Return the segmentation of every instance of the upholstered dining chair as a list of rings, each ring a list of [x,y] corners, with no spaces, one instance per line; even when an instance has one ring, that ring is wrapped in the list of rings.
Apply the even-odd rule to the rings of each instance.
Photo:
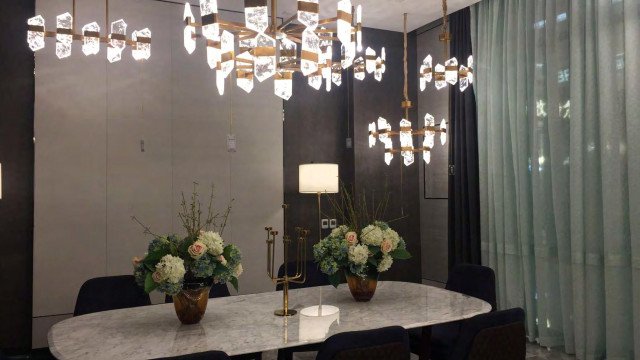
[[[453,360],[524,360],[526,356],[526,348],[525,317],[524,310],[520,308],[510,309],[482,314],[466,320],[462,323],[460,334],[448,359]]]
[[[340,333],[330,337],[323,343],[315,360],[406,360],[410,359],[410,353],[408,333],[404,328],[397,326],[393,326],[379,329]]]
[[[151,305],[149,296],[136,283],[133,275],[123,275],[121,276],[111,276],[94,278],[86,281],[81,287],[77,296],[74,312],[74,316],[78,316],[97,312],[142,306]]]
[[[496,298],[495,275],[492,269],[484,266],[467,264],[462,264],[455,267],[450,271],[448,280],[445,289],[484,300],[490,304],[493,312],[496,308]],[[429,346],[431,351],[431,359],[436,360],[447,359],[452,350],[453,345],[459,336],[462,322],[459,321],[432,326]],[[410,341],[412,354],[421,354],[423,348],[422,339],[422,329],[418,328],[409,330]]]
[[[153,359],[156,360],[229,360],[230,358],[225,352],[219,351],[207,351],[209,352],[204,352],[185,355],[176,356],[172,357],[168,357]]]
[[[313,261],[306,261],[307,275],[306,280],[303,284],[295,283],[290,283],[289,289],[295,289],[311,287],[328,285],[330,284],[327,275],[321,272],[317,264]],[[312,344],[310,345],[306,345],[278,350],[278,360],[292,360],[294,352],[299,352],[318,351],[320,344]],[[296,262],[289,262],[288,265],[289,275],[295,275],[296,269]],[[278,270],[278,276],[279,278],[283,277],[285,273],[284,268],[284,262]],[[283,285],[276,285],[276,290],[279,291],[283,289]]]

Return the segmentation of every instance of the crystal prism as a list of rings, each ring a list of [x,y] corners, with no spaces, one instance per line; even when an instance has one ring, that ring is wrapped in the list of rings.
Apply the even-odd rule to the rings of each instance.
[[[353,65],[353,62],[355,58],[356,52],[356,45],[353,41],[348,43],[343,43],[341,46],[341,65],[343,69],[346,69]]]
[[[365,50],[365,64],[366,70],[369,74],[374,72],[376,68],[376,54],[375,50],[374,50],[369,47]]]
[[[216,21],[211,24],[203,25],[202,28],[202,33],[204,37],[210,40],[218,41],[220,38],[220,28],[219,23]],[[200,9],[202,18],[209,15],[217,16],[218,11],[217,0],[200,0]]]
[[[458,63],[457,59],[454,57],[445,62],[446,69],[445,74],[445,79],[449,84],[454,85],[457,83],[458,79]]]
[[[356,41],[357,51],[360,52],[362,51],[362,33],[361,29],[362,21],[362,6],[358,5],[356,9],[356,22],[358,26],[358,30],[356,32]]]
[[[207,62],[209,66],[212,69],[216,69],[217,65],[220,60],[220,51],[219,49],[215,47],[207,46]]]
[[[237,56],[238,61],[238,65],[236,69],[236,82],[237,86],[244,90],[245,92],[249,93],[254,89],[254,85],[253,76],[254,78],[253,68],[249,64],[253,59],[253,58],[249,51],[245,51]],[[248,68],[239,68],[240,66],[246,67]],[[246,63],[242,60],[246,60]]]
[[[125,40],[113,39],[112,34],[125,36],[126,34],[127,25],[124,20],[120,19],[111,23],[111,33],[109,36],[110,40],[107,49],[107,58],[110,63],[113,63],[121,60],[123,50],[126,46]]]
[[[287,62],[291,62],[296,59],[297,45],[295,42],[285,37],[280,42],[279,49],[280,47],[280,62],[282,63]]]
[[[45,22],[44,18],[40,14],[27,20],[28,25],[37,26],[42,26],[44,31],[27,31],[27,41],[29,46],[32,51],[37,51],[45,47],[45,40],[44,42],[45,37],[44,30]]]
[[[469,84],[473,84],[474,80],[473,67],[474,69],[474,59],[472,55],[468,57],[468,60],[467,65],[469,69],[468,70],[467,77]]]
[[[468,75],[471,74],[467,72],[467,76],[461,77],[460,76],[459,83],[459,88],[461,92],[463,92],[467,89],[469,84],[469,80]],[[467,68],[463,65],[461,65],[460,68],[460,72],[466,72],[467,70]]]
[[[86,32],[90,32],[99,33],[100,31],[100,27],[96,22],[92,22],[83,26],[82,30],[83,38],[83,42],[82,51],[86,56],[98,54],[100,49],[100,37],[87,36]]]
[[[436,78],[435,82],[435,86],[437,90],[440,90],[446,87],[447,87],[447,82],[443,79],[439,79],[438,76],[442,76],[439,74],[445,74],[445,68],[442,64],[437,64],[435,67]]]
[[[196,47],[196,40],[194,37],[196,33],[195,27],[186,25],[184,29],[183,36],[183,43],[185,48],[190,55],[195,51]],[[185,5],[183,20],[187,21],[187,20],[191,23],[195,22],[195,18],[193,14],[191,9],[191,5],[187,2]]]
[[[137,42],[132,48],[132,56],[136,61],[144,60],[148,60],[150,57],[151,43],[145,43]],[[132,34],[132,40],[136,41],[140,38],[151,38],[151,32],[148,28],[144,28],[146,29],[135,31]]]
[[[384,74],[386,71],[386,51],[384,47],[382,47],[381,52],[381,62],[382,60],[381,67],[381,72]]]
[[[322,76],[319,74],[318,73],[308,76],[308,85],[317,90],[319,90],[322,84]]]
[[[362,57],[358,57],[354,62],[354,78],[361,81],[364,80],[365,76],[365,69],[364,60]]]
[[[387,121],[387,120],[379,116],[378,121],[378,140],[384,144],[385,144],[385,148],[391,149],[392,147],[392,141],[388,133],[386,132],[391,131],[391,126]]]
[[[337,38],[342,44],[346,44],[351,42],[352,21],[347,21],[352,15],[352,4],[350,0],[340,0],[337,5],[338,16],[337,17]]]
[[[254,54],[257,54],[254,58],[254,72],[257,80],[261,82],[273,76],[276,71],[276,41],[269,36],[261,33],[256,38],[256,48]]]
[[[318,65],[320,49],[320,40],[318,36],[312,31],[308,29],[303,31],[302,38],[301,72],[305,77],[317,71],[318,69]]]
[[[447,140],[447,131],[446,133],[447,128],[447,124],[445,119],[444,118],[441,122],[440,127],[441,130],[440,135],[441,144],[444,145],[446,144]]]
[[[305,25],[307,30],[314,30],[317,28],[319,20],[319,15],[317,10],[319,0],[298,0],[298,5],[297,18],[300,23]],[[308,11],[309,8],[314,8],[315,6],[316,10],[314,11]]]
[[[431,114],[427,113],[424,118],[425,128],[424,143],[422,144],[430,149],[434,148],[435,142],[435,130],[434,132],[435,124],[435,118]]]
[[[429,151],[423,151],[423,158],[426,164],[430,164],[431,160],[431,152]]]
[[[220,69],[222,73],[225,78],[229,76],[233,69],[235,64],[234,54],[235,44],[234,39],[234,35],[230,32],[226,30],[222,32],[220,43]]]
[[[337,86],[341,86],[342,80],[342,69],[340,65],[339,64],[335,64],[333,65],[332,74],[332,82]]]
[[[404,159],[404,165],[408,166],[414,163],[414,155],[413,151],[414,147],[413,144],[413,140],[411,128],[411,122],[403,118],[400,123],[400,140],[402,149],[401,154]],[[410,130],[403,130],[408,128]],[[403,150],[407,148],[409,150]]]
[[[221,70],[216,70],[216,86],[219,93],[219,95],[224,95],[225,87],[225,82],[226,78]]]
[[[426,89],[426,85],[427,83],[432,81],[433,75],[432,63],[432,59],[431,55],[428,55],[423,61],[421,66],[420,69],[420,90],[423,91]]]
[[[59,59],[62,59],[70,56],[73,39],[73,35],[62,34],[58,31],[56,35],[56,54]],[[71,30],[73,26],[73,17],[68,12],[57,16],[57,29]]]
[[[376,68],[374,72],[374,77],[379,83],[382,79],[383,72],[382,69],[383,67],[381,58],[379,56],[376,60]]]
[[[288,71],[281,71],[276,74],[274,81],[274,91],[275,95],[285,100],[289,100],[292,95],[292,73]]]
[[[259,2],[259,6],[246,6],[249,5],[245,0],[245,23],[246,27],[257,32],[262,33],[268,28],[268,24],[269,18],[267,4],[266,0],[262,0],[258,2],[256,1],[250,1],[251,5],[255,5]]]
[[[376,131],[376,126],[375,122],[373,122],[368,125],[369,133],[369,148],[371,148],[375,146],[377,140],[375,136],[371,133],[375,133]]]

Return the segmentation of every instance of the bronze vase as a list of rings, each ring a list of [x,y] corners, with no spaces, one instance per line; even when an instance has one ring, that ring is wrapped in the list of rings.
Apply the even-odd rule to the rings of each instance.
[[[189,325],[196,324],[200,322],[204,316],[207,306],[209,297],[209,293],[211,286],[207,284],[185,284],[182,291],[176,295],[173,296],[173,301],[176,313],[182,324]]]
[[[363,277],[354,274],[347,270],[346,269],[345,273],[348,285],[351,293],[354,299],[358,302],[369,302],[374,295],[376,290],[379,273],[377,271],[373,271],[369,272]]]

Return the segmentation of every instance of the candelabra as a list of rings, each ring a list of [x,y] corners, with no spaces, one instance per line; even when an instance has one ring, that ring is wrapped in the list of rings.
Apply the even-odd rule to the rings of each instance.
[[[275,271],[275,239],[279,232],[271,227],[265,227],[267,234],[267,274],[274,284],[283,286],[283,305],[282,309],[275,310],[274,314],[278,316],[294,316],[298,311],[289,308],[288,292],[290,283],[303,284],[306,280],[307,273],[306,262],[306,241],[310,231],[297,227],[295,228],[297,240],[296,241],[296,257],[295,264],[296,270],[293,276],[289,276],[289,248],[292,242],[291,238],[287,234],[286,229],[287,219],[286,215],[288,207],[288,204],[283,204],[285,230],[283,235],[284,269],[284,273],[282,277],[278,277]]]

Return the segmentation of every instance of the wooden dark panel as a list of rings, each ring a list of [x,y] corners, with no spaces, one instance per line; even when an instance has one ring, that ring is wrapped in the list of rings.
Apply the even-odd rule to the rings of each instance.
[[[0,348],[13,352],[22,352],[31,348],[32,285],[33,211],[34,147],[33,143],[34,57],[26,42],[27,25],[26,20],[34,15],[35,4],[34,0],[0,1],[0,21],[3,25],[3,29],[0,33],[0,57],[2,64],[0,68],[0,163],[2,163],[2,181],[3,193],[0,202],[0,241],[3,249],[0,253],[0,326]]]

